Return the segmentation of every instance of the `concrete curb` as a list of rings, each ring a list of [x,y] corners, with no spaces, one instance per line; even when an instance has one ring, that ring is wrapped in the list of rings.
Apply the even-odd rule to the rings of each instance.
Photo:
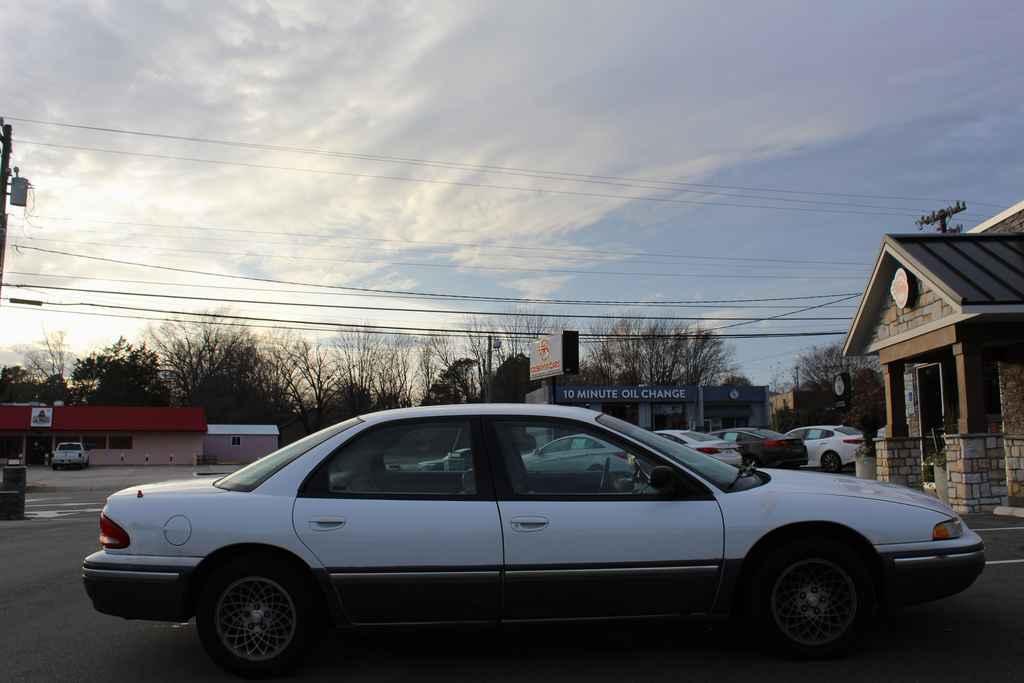
[[[999,516],[1006,516],[1024,518],[1024,507],[1020,507],[998,506],[993,510],[993,514]]]

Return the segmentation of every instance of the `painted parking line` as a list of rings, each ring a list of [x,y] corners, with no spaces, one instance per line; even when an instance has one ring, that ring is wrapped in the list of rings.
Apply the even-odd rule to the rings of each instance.
[[[53,510],[27,511],[25,514],[26,518],[37,519],[54,519],[84,513],[93,513],[102,511],[102,508],[85,508],[76,510]]]
[[[985,565],[996,565],[1013,564],[1024,563],[1024,559],[1012,559],[1010,560],[986,561]]]

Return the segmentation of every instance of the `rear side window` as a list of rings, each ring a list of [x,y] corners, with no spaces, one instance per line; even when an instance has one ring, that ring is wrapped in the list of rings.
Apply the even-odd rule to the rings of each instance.
[[[456,498],[477,496],[477,470],[473,442],[473,419],[439,419],[395,422],[375,427],[339,447],[316,472],[305,492],[309,496],[380,498],[425,497]]]
[[[338,434],[362,422],[357,416],[310,435],[288,445],[215,482],[215,485],[221,488],[236,491],[252,491],[274,474],[310,450]],[[113,437],[111,437],[111,446],[113,449]]]
[[[836,431],[841,433],[845,435],[856,436],[862,435],[861,431],[854,428],[842,426],[836,428]]]

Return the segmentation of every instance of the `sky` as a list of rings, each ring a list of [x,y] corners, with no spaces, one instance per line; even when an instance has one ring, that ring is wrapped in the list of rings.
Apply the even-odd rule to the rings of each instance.
[[[466,324],[464,315],[415,312],[419,308],[508,311],[508,305],[359,296],[111,263],[37,251],[41,249],[154,265],[313,284],[488,296],[629,301],[752,299],[856,293],[864,287],[884,233],[916,232],[915,217],[963,199],[965,230],[1024,198],[1024,93],[1019,86],[1021,3],[1012,2],[439,2],[167,2],[14,2],[0,25],[0,115],[14,126],[14,162],[35,188],[29,209],[11,208],[3,295],[50,302],[31,309],[0,301],[0,364],[18,361],[18,350],[50,331],[64,331],[77,353],[141,334],[147,321],[70,313],[112,313],[116,310],[54,305],[84,302],[306,320],[455,328]],[[841,336],[734,340],[739,370],[765,384],[803,349]],[[846,331],[856,298],[793,316],[841,319],[748,322],[733,331],[759,333]],[[655,309],[666,315],[717,318],[774,316],[833,299],[783,301],[776,309],[724,306]],[[234,304],[127,296],[129,292],[406,308],[393,312]],[[42,121],[244,143],[230,145],[53,126]],[[547,312],[651,314],[651,309],[574,306],[545,307]],[[39,289],[41,285],[112,291],[107,294]]]

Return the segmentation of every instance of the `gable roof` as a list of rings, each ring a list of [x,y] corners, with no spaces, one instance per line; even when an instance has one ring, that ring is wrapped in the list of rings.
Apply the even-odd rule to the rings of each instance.
[[[940,321],[944,325],[984,313],[1024,313],[1024,234],[914,234],[885,235],[867,288],[862,296],[844,345],[844,354],[865,353],[877,320],[870,312],[881,310],[887,300],[890,281],[898,267],[903,266],[917,277],[930,283],[949,303],[957,314],[951,319]],[[923,328],[916,333],[929,331]]]
[[[996,215],[984,221],[968,231],[970,233],[984,233],[989,230],[998,227],[1009,219],[1013,219],[1017,214],[1024,213],[1024,201],[1021,201]]]
[[[211,435],[279,435],[278,426],[271,424],[210,424],[207,427],[207,433]]]

